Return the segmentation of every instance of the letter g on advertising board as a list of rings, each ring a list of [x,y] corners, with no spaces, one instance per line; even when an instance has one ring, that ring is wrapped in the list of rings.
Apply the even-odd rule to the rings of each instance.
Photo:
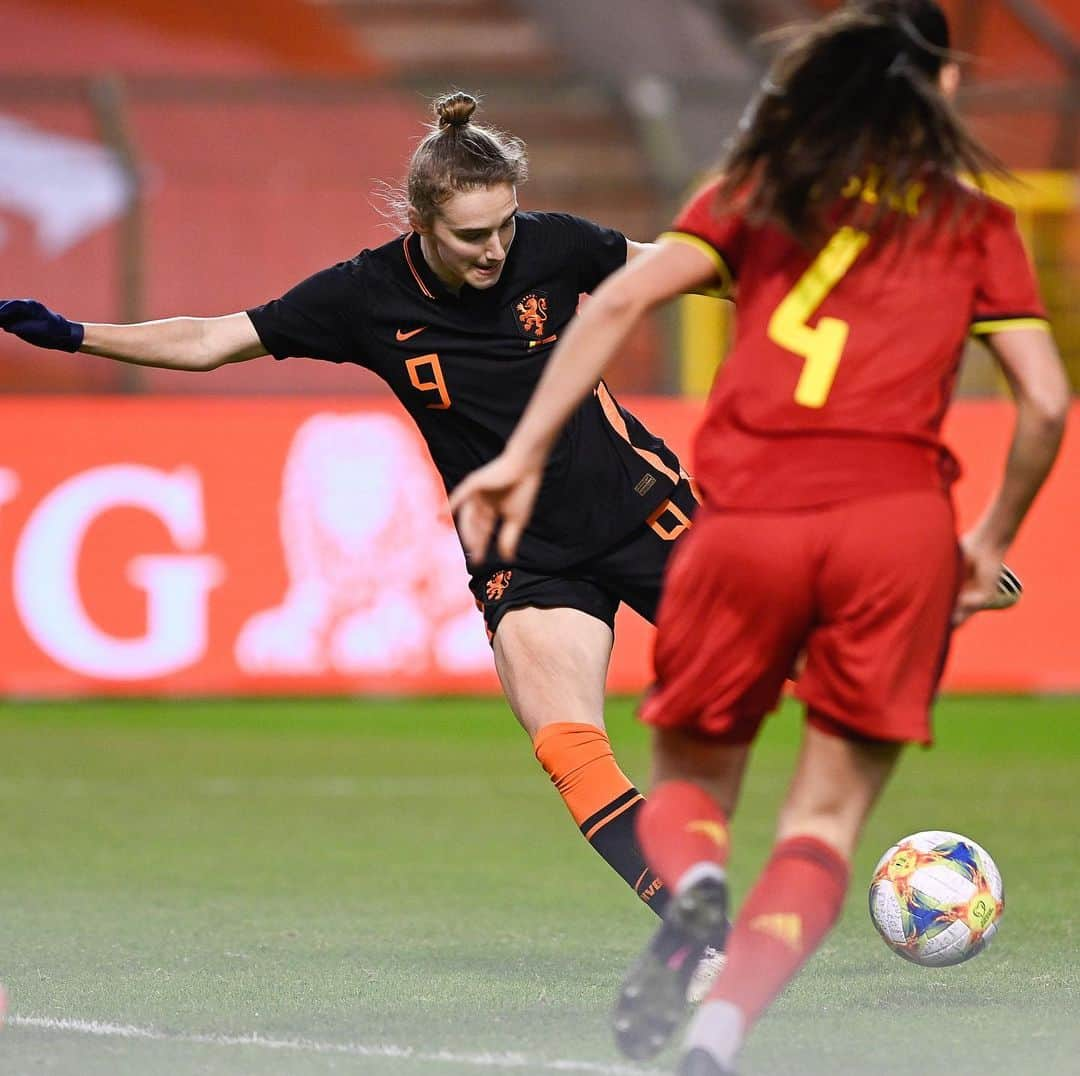
[[[208,592],[225,578],[219,558],[193,553],[206,539],[201,481],[194,469],[181,467],[169,472],[142,465],[124,464],[98,467],[76,475],[59,485],[40,502],[27,522],[15,551],[13,570],[13,598],[25,628],[40,648],[60,665],[95,678],[135,680],[173,673],[199,661],[206,652],[208,636]],[[79,593],[78,568],[81,547],[89,527],[104,511],[121,506],[143,509],[161,519],[181,554],[137,556],[127,567],[128,580],[148,594],[146,633],[136,638],[117,638],[101,630],[89,616]]]

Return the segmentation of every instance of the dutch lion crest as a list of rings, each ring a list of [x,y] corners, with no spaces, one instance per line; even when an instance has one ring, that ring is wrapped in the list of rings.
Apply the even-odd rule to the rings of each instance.
[[[545,326],[548,316],[548,300],[546,295],[536,292],[531,292],[521,298],[515,305],[519,327],[526,336],[534,336],[539,339],[544,336]]]
[[[486,582],[485,591],[488,601],[496,601],[501,599],[505,593],[510,583],[512,576],[512,570],[499,570]]]

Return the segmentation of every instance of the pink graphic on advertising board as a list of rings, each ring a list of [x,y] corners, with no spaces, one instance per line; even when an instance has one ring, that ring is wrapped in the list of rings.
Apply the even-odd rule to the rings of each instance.
[[[389,414],[352,414],[318,414],[305,421],[294,436],[283,472],[279,512],[281,542],[289,583],[280,605],[255,613],[236,638],[236,662],[244,672],[308,675],[332,671],[348,674],[484,671],[492,662],[481,619],[467,588],[464,564],[455,532],[445,516],[445,497],[411,428]]]

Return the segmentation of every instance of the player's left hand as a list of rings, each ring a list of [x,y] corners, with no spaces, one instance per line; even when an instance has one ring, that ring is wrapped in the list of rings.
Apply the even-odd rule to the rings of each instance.
[[[24,299],[0,300],[0,328],[36,346],[47,349],[77,352],[82,345],[84,337],[84,326],[63,317],[36,300]]]
[[[488,554],[493,535],[496,535],[498,556],[506,561],[513,561],[522,535],[529,521],[542,479],[543,467],[504,453],[470,474],[455,488],[450,497],[450,510],[455,515],[459,532],[468,558],[475,563],[482,562]]]

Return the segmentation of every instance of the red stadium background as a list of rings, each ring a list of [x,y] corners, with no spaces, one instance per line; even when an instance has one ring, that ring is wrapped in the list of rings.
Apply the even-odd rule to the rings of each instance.
[[[535,170],[522,204],[578,212],[647,240],[665,225],[675,192],[656,146],[604,88],[614,77],[601,58],[631,70],[642,19],[655,29],[655,5],[627,3],[584,64],[570,46],[584,34],[584,11],[576,13],[573,40],[559,34],[554,4],[421,5],[281,0],[0,0],[5,37],[20,44],[0,54],[0,295],[33,295],[76,319],[110,321],[231,312],[274,296],[312,271],[390,237],[379,184],[399,182],[435,92],[457,84],[486,94],[483,117],[527,138]],[[255,361],[196,376],[34,350],[1,332],[0,336],[0,695],[407,692],[495,690],[490,656],[439,489],[415,433],[372,375],[327,363]],[[1041,20],[1021,19],[1018,5],[986,0],[946,0],[960,47],[973,55],[963,108],[977,130],[1012,167],[1053,170],[1055,197],[1024,213],[1025,228],[1074,382],[1080,378],[1080,324],[1074,295],[1080,236],[1073,42],[1080,29],[1075,0],[1040,0]],[[1069,490],[1079,451],[1070,445],[1012,557],[1028,591],[1016,611],[978,618],[960,634],[947,677],[951,689],[1080,690],[1080,654],[1070,620],[1080,589],[1070,554],[1080,506]],[[964,399],[955,409],[950,434],[968,470],[957,496],[969,519],[997,474],[1012,423],[1007,403]],[[680,384],[661,332],[649,330],[613,372],[617,390],[652,393]],[[618,690],[640,690],[648,675],[649,630],[630,613],[620,621],[611,684]],[[680,450],[698,409],[692,402],[650,396],[632,405]],[[671,80],[692,107],[701,72],[681,60]],[[715,5],[750,21],[793,4]],[[997,393],[997,371],[990,372],[965,388]],[[722,85],[704,80],[710,118]]]
[[[102,694],[314,694],[494,691],[497,687],[482,625],[465,585],[464,568],[437,480],[411,423],[392,404],[339,399],[36,398],[0,400],[0,654],[0,695],[51,696]],[[1028,588],[1021,604],[1009,612],[983,615],[958,634],[946,685],[957,690],[1067,691],[1080,689],[1074,614],[1080,603],[1080,575],[1060,572],[1071,561],[1080,505],[1072,489],[1080,452],[1074,437],[1010,559]],[[950,419],[949,438],[966,467],[957,497],[962,517],[970,521],[998,475],[1012,424],[1008,403],[961,400]],[[650,628],[629,612],[620,621],[610,685],[619,691],[639,691],[648,680]],[[642,398],[626,402],[683,452],[698,406],[678,399]]]

